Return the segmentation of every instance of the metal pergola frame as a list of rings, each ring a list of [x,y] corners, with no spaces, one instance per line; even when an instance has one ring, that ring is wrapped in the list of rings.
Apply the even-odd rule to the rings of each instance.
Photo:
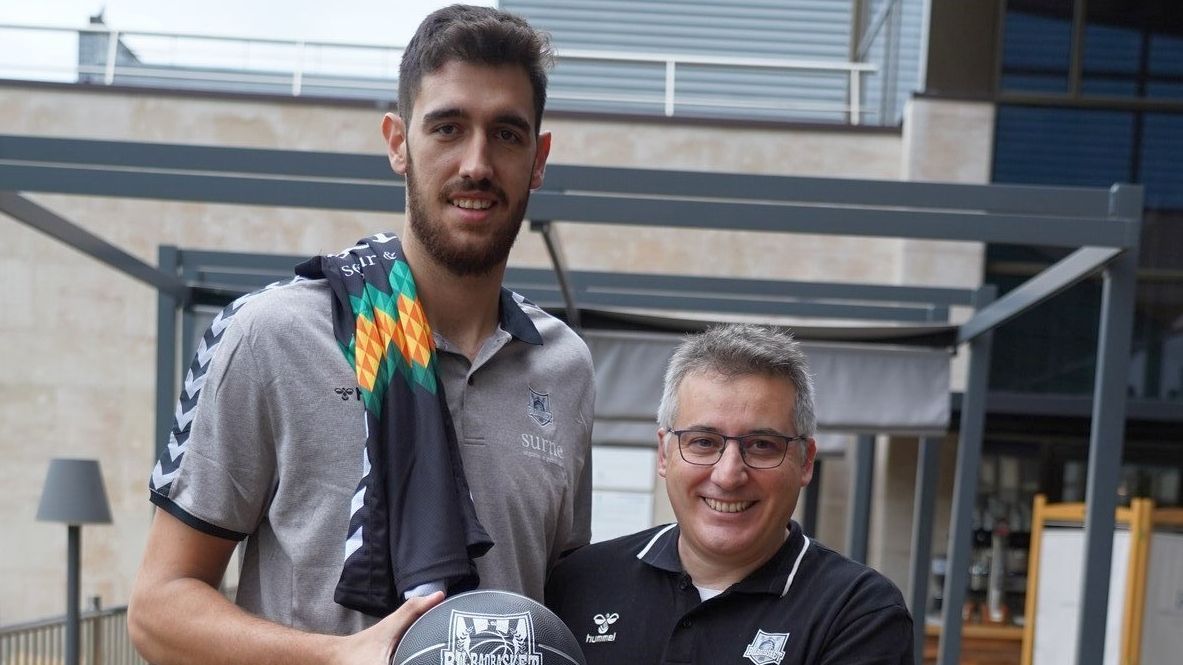
[[[1103,652],[1115,510],[1122,453],[1142,199],[1141,187],[1119,184],[1103,189],[871,181],[551,165],[543,188],[533,194],[527,214],[533,229],[542,232],[556,270],[510,272],[510,285],[547,294],[576,325],[587,312],[626,305],[652,311],[693,311],[832,318],[841,315],[868,321],[913,321],[892,327],[895,337],[968,345],[969,372],[960,410],[960,439],[948,549],[939,664],[957,663],[961,643],[961,611],[969,575],[972,519],[982,441],[992,330],[1099,271],[1104,276],[1089,456],[1078,662],[1099,665]],[[151,266],[26,198],[25,192],[402,213],[405,189],[382,156],[10,136],[0,136],[0,211],[158,289],[161,339],[171,332],[175,340],[178,310],[205,301],[218,302],[248,286],[232,271],[182,269],[181,250],[162,247],[159,266]],[[552,221],[1043,245],[1074,249],[1071,254],[996,301],[992,286],[975,290],[781,282],[676,276],[581,273],[567,270]],[[926,594],[927,556],[934,494],[936,439],[924,439],[918,468],[910,599],[922,618]],[[157,434],[168,428],[177,361],[172,343],[158,343],[158,367],[172,367],[167,402],[158,416]],[[958,327],[945,324],[949,305],[972,305],[973,315]],[[918,646],[923,638],[923,618],[915,628]]]

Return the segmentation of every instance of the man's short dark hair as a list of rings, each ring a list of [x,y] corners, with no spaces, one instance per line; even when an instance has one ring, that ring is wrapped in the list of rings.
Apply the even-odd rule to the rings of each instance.
[[[494,8],[456,4],[437,10],[424,19],[404,51],[399,70],[398,111],[405,124],[410,125],[411,112],[423,78],[452,61],[495,66],[504,65],[522,66],[530,81],[534,94],[535,132],[539,131],[546,98],[548,71],[553,62],[553,50],[547,35],[532,28],[523,18]]]

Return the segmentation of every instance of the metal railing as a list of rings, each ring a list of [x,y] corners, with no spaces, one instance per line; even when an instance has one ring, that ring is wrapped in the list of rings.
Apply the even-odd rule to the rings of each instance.
[[[120,607],[82,612],[80,630],[80,665],[146,665],[132,646],[127,628],[127,607]],[[0,665],[57,665],[65,661],[65,617],[57,617],[8,626],[0,627]]]
[[[0,78],[219,90],[233,90],[298,96],[307,94],[390,100],[396,89],[401,47],[113,30],[102,28],[74,29],[0,24]],[[865,114],[877,112],[864,108],[864,77],[878,70],[873,63],[832,60],[725,57],[688,54],[559,49],[556,54],[556,74],[566,66],[653,67],[614,89],[600,85],[582,88],[576,76],[567,77],[577,85],[550,85],[549,98],[571,108],[591,102],[601,111],[606,103],[671,117],[702,109],[738,115],[779,113],[787,116],[828,117],[855,125],[862,123]],[[733,75],[805,76],[807,80],[788,94],[777,85],[753,86],[750,94],[697,94],[678,89],[688,72],[705,68]]]

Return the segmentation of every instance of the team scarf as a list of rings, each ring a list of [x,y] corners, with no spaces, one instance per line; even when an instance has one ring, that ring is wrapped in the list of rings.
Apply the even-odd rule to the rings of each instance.
[[[333,295],[332,310],[334,333],[346,360],[356,372],[360,399],[364,402],[366,437],[360,480],[352,500],[343,567],[335,592],[335,601],[343,606],[378,617],[387,615],[402,604],[405,591],[430,582],[444,582],[450,594],[475,588],[480,583],[474,561],[490,549],[493,542],[478,520],[464,472],[437,365],[433,336],[416,293],[415,282],[397,236],[379,234],[361,239],[357,245],[339,254],[313,257],[296,267],[296,274],[313,279],[325,279]]]

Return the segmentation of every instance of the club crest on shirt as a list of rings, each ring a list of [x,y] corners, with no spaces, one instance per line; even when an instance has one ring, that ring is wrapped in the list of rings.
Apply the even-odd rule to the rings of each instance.
[[[502,615],[480,614],[453,610],[450,618],[448,650],[440,651],[441,665],[480,665],[486,663],[509,663],[527,665],[542,665],[542,656],[536,645],[532,616],[529,612]]]
[[[544,427],[553,422],[553,415],[550,404],[550,398],[548,393],[540,393],[536,391],[531,386],[527,413],[538,425]]]
[[[743,655],[756,665],[779,665],[785,655],[785,646],[789,637],[789,633],[767,633],[762,630],[758,630],[757,634],[746,648]]]

